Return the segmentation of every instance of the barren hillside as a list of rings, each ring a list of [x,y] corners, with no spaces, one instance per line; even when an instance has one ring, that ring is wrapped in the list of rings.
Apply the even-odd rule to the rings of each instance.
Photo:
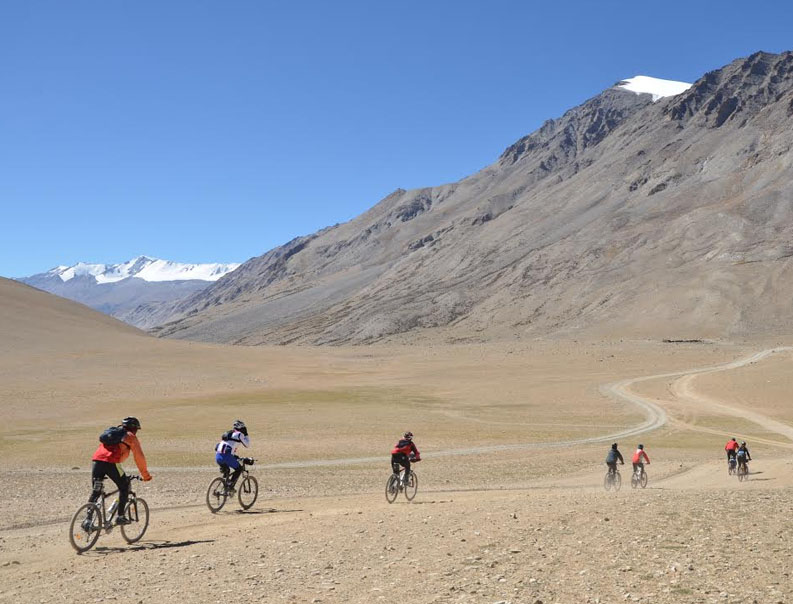
[[[793,293],[792,236],[793,152],[793,52],[779,55],[759,53],[701,77],[687,92],[655,102],[620,87],[611,88],[510,146],[495,164],[457,183],[411,191],[398,190],[356,219],[295,240],[254,259],[175,309],[174,319],[157,331],[163,336],[230,343],[357,343],[408,337],[439,336],[447,341],[484,340],[587,331],[656,336],[716,337],[787,332],[793,327],[789,301]]]
[[[113,318],[82,305],[44,292],[18,282],[0,277],[0,353],[5,354],[39,349],[51,351],[55,342],[61,342],[70,347],[78,348],[90,345],[92,340],[105,337],[116,338],[125,335],[145,336],[142,332]]]

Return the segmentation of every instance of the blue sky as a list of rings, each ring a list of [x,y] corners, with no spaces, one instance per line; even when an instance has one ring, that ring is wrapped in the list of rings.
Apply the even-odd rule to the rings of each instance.
[[[143,254],[184,262],[243,261],[299,235],[355,217],[395,189],[435,185],[457,180],[493,162],[508,144],[618,81],[638,74],[687,81],[757,50],[776,52],[793,49],[793,2],[593,2],[463,1],[402,2],[128,1],[11,1],[0,3],[0,204],[3,227],[0,239],[0,276],[19,277],[77,261],[118,262]]]

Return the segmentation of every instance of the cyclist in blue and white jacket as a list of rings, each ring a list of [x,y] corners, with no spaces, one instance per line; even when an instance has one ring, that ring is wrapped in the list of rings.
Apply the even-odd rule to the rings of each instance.
[[[241,445],[247,448],[250,446],[250,441],[245,423],[240,420],[235,420],[232,430],[227,431],[221,437],[221,441],[215,446],[215,459],[221,470],[227,478],[227,484],[230,492],[234,492],[236,482],[243,470],[243,466],[240,462],[240,458],[236,454],[237,449]],[[242,462],[252,464],[254,460],[247,458],[242,459]],[[229,469],[234,469],[234,472],[228,480]]]

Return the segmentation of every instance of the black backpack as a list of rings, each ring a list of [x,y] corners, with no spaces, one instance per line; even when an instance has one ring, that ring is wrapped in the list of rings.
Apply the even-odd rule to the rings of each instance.
[[[100,434],[99,441],[105,445],[116,445],[121,444],[127,432],[125,428],[121,426],[113,426],[108,428]]]

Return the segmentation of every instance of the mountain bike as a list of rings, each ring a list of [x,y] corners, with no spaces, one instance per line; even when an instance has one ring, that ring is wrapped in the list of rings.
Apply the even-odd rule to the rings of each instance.
[[[736,473],[737,465],[737,461],[734,457],[730,457],[728,460],[728,475],[733,475]]]
[[[635,490],[639,485],[642,488],[646,488],[648,480],[648,476],[644,469],[644,464],[640,464],[633,472],[631,478],[631,487]]]
[[[71,544],[78,553],[82,553],[90,549],[94,546],[103,530],[109,534],[116,525],[114,521],[118,512],[118,497],[107,507],[108,498],[118,493],[118,489],[105,494],[104,487],[104,479],[94,481],[94,491],[98,493],[98,499],[94,502],[89,502],[81,506],[74,515],[71,522],[69,535]],[[121,534],[125,541],[130,544],[137,542],[142,538],[149,524],[149,507],[145,500],[137,496],[131,487],[132,480],[141,480],[140,476],[129,476],[128,480],[130,484],[128,501],[126,506],[125,515],[129,523],[119,525]]]
[[[604,478],[604,487],[606,491],[613,489],[615,492],[620,490],[621,486],[621,476],[618,469],[615,468],[613,474],[609,468]]]
[[[223,476],[214,478],[210,483],[206,496],[206,503],[212,513],[217,513],[225,504],[228,499],[233,497],[235,490],[229,485],[229,479],[230,472],[228,468],[221,468]],[[243,471],[238,480],[236,487],[239,503],[243,510],[248,510],[255,502],[258,496],[258,480],[249,474],[247,466],[255,464],[254,458],[238,458],[242,465]]]
[[[415,473],[411,470],[407,479],[407,483],[404,482],[405,474],[405,469],[403,468],[397,472],[395,467],[386,484],[385,493],[386,499],[389,504],[395,501],[400,491],[403,491],[405,496],[408,501],[412,501],[417,493],[418,483],[418,479]],[[415,462],[416,460],[410,460]]]
[[[743,462],[738,464],[736,472],[739,481],[748,481],[748,461]]]

